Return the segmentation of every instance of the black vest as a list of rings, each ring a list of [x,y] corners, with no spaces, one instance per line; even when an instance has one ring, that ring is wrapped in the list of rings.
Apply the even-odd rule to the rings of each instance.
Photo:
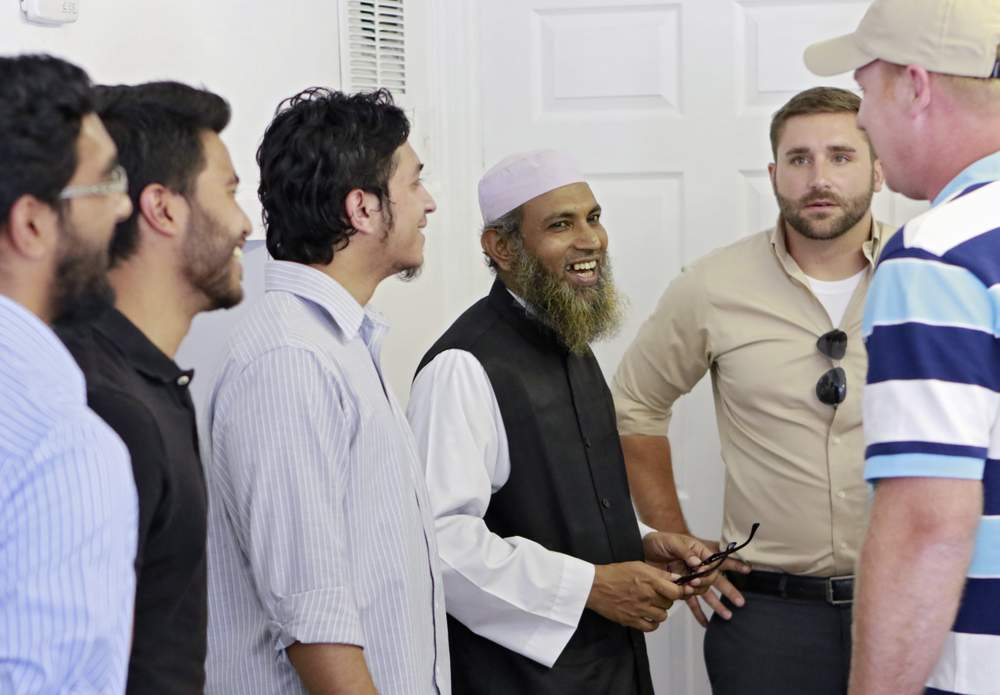
[[[529,318],[498,278],[489,295],[465,311],[425,355],[417,372],[442,351],[457,348],[472,353],[484,367],[496,395],[507,436],[511,465],[509,481],[491,499],[484,520],[491,531],[503,537],[519,536],[534,540],[545,547],[598,565],[643,559],[643,549],[629,493],[611,396],[597,361],[589,350],[583,356],[570,353],[550,331]],[[643,633],[611,622],[586,608],[574,635],[551,670],[474,633],[452,617],[448,617],[454,695],[653,695]]]

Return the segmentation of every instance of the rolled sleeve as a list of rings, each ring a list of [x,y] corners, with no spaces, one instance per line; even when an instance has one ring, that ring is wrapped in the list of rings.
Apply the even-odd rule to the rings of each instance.
[[[359,417],[356,408],[317,356],[305,349],[283,348],[263,354],[220,391],[213,430],[214,459],[222,464],[222,501],[231,517],[237,540],[249,561],[258,597],[269,618],[275,649],[282,650],[295,642],[352,644],[364,647],[365,641],[359,611],[351,585],[350,530],[344,515],[345,496],[350,483],[351,437]]]
[[[693,388],[708,370],[712,359],[708,332],[705,290],[697,266],[684,272],[672,282],[628,349],[612,381],[611,388],[616,410],[619,432],[623,435],[666,436],[674,402]]]
[[[276,635],[276,648],[282,650],[297,642],[309,644],[332,642],[364,646],[362,623],[351,591],[347,586],[330,589],[321,589],[288,596],[279,600],[276,605],[276,620],[272,627]],[[337,640],[330,640],[331,635],[337,635]]]

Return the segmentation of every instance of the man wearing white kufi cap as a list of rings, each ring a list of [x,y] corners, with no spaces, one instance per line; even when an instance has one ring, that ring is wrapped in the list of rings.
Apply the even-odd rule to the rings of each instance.
[[[443,565],[455,695],[487,692],[529,694],[583,693],[650,694],[652,689],[643,635],[663,622],[672,601],[704,590],[717,575],[716,567],[684,586],[674,582],[678,576],[645,563],[644,559],[671,563],[670,570],[685,572],[711,553],[703,544],[687,536],[640,529],[632,508],[610,395],[589,343],[615,329],[620,312],[606,256],[607,235],[601,223],[601,209],[572,158],[560,152],[539,151],[511,156],[490,169],[478,184],[483,221],[482,248],[497,277],[490,294],[461,315],[424,357],[414,382],[408,414],[424,459]]]
[[[864,400],[866,478],[874,487],[870,521],[860,555],[850,690],[851,694],[1000,693],[1000,337],[1000,113],[1000,4],[995,0],[875,0],[853,33],[809,46],[804,60],[813,73],[829,75],[851,71],[865,93],[858,119],[880,153],[888,185],[912,198],[931,200],[932,209],[907,223],[883,251],[867,301],[863,330],[870,361]]]

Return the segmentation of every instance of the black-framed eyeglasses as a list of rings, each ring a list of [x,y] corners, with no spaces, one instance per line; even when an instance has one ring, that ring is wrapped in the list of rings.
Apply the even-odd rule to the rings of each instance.
[[[760,525],[760,522],[753,522],[748,538],[742,543],[730,542],[724,550],[715,553],[706,558],[688,573],[675,580],[675,584],[682,585],[688,583],[694,579],[703,577],[714,573],[729,556],[746,547],[752,540]]]
[[[823,374],[816,383],[815,392],[820,401],[835,408],[846,399],[847,391],[846,371],[841,367],[836,365]],[[839,329],[834,329],[818,337],[816,345],[819,352],[835,362],[842,360],[846,353],[848,337],[846,333]]]

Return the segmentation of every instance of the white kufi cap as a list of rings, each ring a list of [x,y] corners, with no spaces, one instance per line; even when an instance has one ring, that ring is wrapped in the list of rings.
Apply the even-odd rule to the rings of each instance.
[[[537,150],[512,155],[499,162],[483,175],[478,186],[479,201],[484,223],[492,222],[530,200],[562,186],[585,181],[576,161],[566,153],[553,150]]]

